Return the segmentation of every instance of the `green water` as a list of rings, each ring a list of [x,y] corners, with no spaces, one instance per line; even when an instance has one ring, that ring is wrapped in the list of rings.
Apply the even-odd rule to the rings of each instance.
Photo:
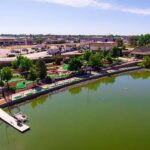
[[[150,72],[142,72],[138,73],[134,73],[100,80],[82,87],[74,88],[55,95],[40,98],[20,107],[20,108],[30,119],[29,123],[31,130],[23,135],[19,133],[12,128],[1,122],[0,127],[0,150],[150,150]]]

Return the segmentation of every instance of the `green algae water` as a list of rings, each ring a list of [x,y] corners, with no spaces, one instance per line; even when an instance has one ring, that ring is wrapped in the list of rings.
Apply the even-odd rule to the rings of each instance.
[[[29,123],[31,130],[25,134],[21,134],[1,121],[0,124],[0,150],[150,150],[150,72],[139,72],[108,78],[91,83],[81,87],[73,88],[55,95],[47,96],[42,97],[20,107],[20,108],[29,118]]]

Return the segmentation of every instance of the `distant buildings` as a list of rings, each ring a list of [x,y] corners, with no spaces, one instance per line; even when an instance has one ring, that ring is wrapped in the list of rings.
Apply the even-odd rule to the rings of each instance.
[[[89,49],[93,51],[94,51],[103,50],[101,51],[107,50],[105,51],[110,50],[114,47],[117,46],[116,42],[98,42],[96,43],[90,43],[89,45]]]
[[[60,54],[60,51],[58,47],[56,46],[52,46],[51,48],[47,50],[47,52],[49,55],[53,55]]]
[[[7,37],[1,36],[0,39],[0,46],[4,46],[19,45],[32,45],[33,43],[32,39],[28,38],[21,38],[11,37]]]
[[[113,48],[114,46],[118,46],[116,44],[116,39],[119,37],[123,40],[123,43],[128,43],[129,36],[113,36],[114,35],[106,36],[84,36],[76,35],[78,36],[67,35],[69,36],[61,35],[29,35],[23,36],[19,35],[15,36],[15,35],[11,37],[12,36],[6,36],[2,35],[4,36],[0,36],[0,46],[5,46],[24,45],[36,45],[34,47],[36,51],[43,51],[51,48],[51,46],[58,46],[60,51],[62,52],[66,52],[78,50],[83,51],[87,49],[94,50],[92,51],[103,50],[109,50]]]
[[[71,37],[67,36],[50,36],[52,37],[47,37],[45,41],[43,42],[46,44],[61,44],[68,43],[72,44],[75,43],[79,43],[79,38],[73,37],[69,36]]]
[[[52,38],[47,38],[44,43],[47,44],[57,44],[66,43],[66,42],[64,38],[60,38],[50,37]]]
[[[48,48],[46,44],[39,44],[35,46],[31,49],[33,49],[37,51],[37,52],[44,51]]]
[[[115,38],[112,36],[104,36],[98,37],[92,36],[94,37],[81,38],[80,41],[81,44],[93,43],[94,41],[94,43],[97,42],[115,42]]]
[[[104,36],[98,37],[92,36],[94,37],[81,38],[80,40],[80,44],[82,49],[89,49],[93,51],[104,50],[109,50],[116,46],[117,46],[115,37],[111,36]]]
[[[77,49],[76,44],[62,44],[58,45],[60,44],[54,44],[56,45],[52,44],[54,45],[48,46],[49,48],[47,51],[48,54],[62,53],[76,51]]]

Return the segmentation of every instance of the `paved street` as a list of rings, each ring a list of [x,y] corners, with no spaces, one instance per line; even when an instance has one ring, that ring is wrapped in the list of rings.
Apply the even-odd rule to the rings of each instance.
[[[43,51],[45,52],[40,52],[29,54],[23,55],[33,60],[35,60],[41,58],[48,57],[52,57],[52,55],[48,55],[47,52],[48,51]],[[0,62],[10,62],[16,59],[16,57],[1,57],[0,60]],[[81,54],[77,51],[75,51],[71,52],[64,53],[61,55],[79,55]],[[1,52],[0,54],[1,56]]]

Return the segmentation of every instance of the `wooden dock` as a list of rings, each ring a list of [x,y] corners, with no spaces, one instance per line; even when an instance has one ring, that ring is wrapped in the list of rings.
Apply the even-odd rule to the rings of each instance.
[[[0,110],[0,119],[1,119],[5,122],[7,123],[14,128],[19,131],[23,133],[24,132],[30,129],[30,127],[24,124],[21,125],[23,126],[18,126],[17,121],[14,117],[11,116],[3,110],[1,108]]]

